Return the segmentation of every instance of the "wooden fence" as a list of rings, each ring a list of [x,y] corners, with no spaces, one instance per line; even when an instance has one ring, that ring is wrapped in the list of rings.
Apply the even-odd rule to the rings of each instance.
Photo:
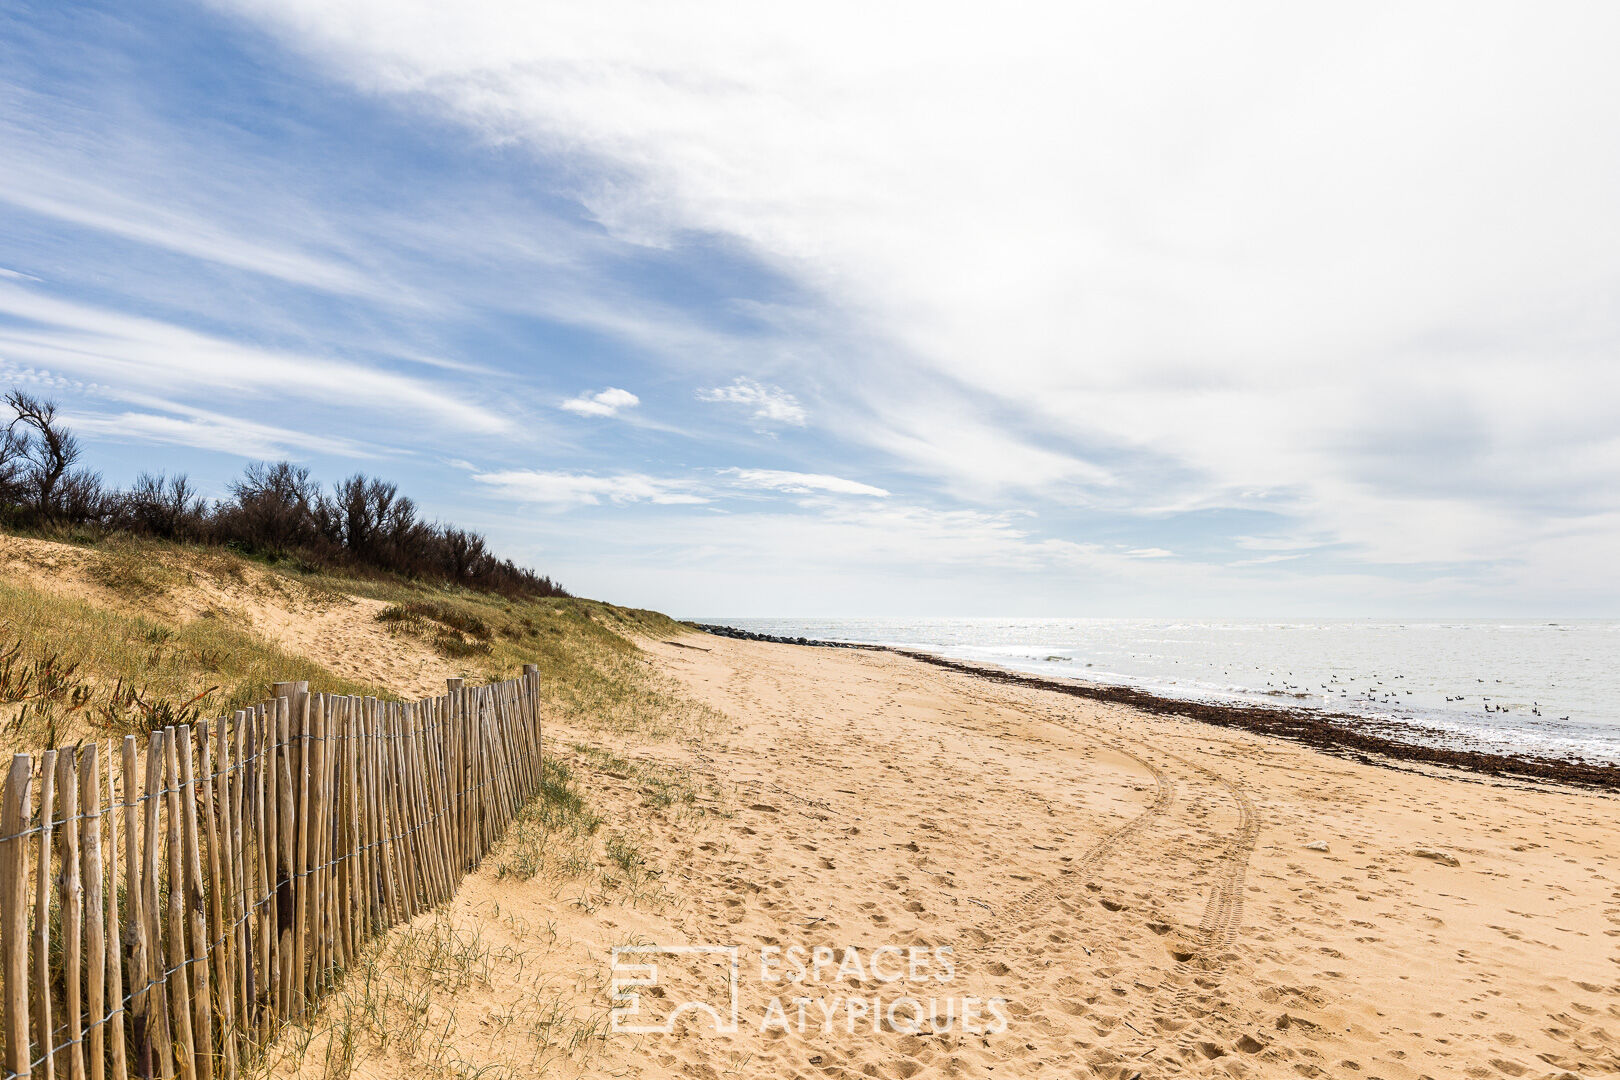
[[[518,679],[473,689],[451,679],[446,695],[410,703],[308,693],[307,684],[277,683],[273,700],[214,722],[152,731],[142,747],[137,737],[13,756],[0,807],[0,1009],[6,1076],[77,1080],[236,1076],[245,1056],[267,1041],[285,1020],[300,1018],[368,939],[448,898],[541,783],[541,734],[538,674],[531,664]]]

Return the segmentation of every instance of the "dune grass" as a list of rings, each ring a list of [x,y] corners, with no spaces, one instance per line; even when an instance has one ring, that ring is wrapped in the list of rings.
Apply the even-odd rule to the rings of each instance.
[[[169,600],[188,586],[211,583],[323,605],[361,596],[387,603],[379,618],[391,631],[426,642],[476,680],[512,678],[525,663],[539,663],[550,716],[594,729],[666,736],[700,727],[707,718],[692,701],[654,674],[633,638],[683,634],[681,625],[663,615],[574,598],[516,600],[466,589],[424,586],[402,580],[342,576],[290,562],[271,563],[224,549],[114,537],[76,538],[59,549],[82,559],[83,577],[98,588],[93,598],[33,586],[23,573],[0,578],[0,740],[12,747],[37,748],[79,738],[211,717],[262,699],[275,679],[306,679],[319,691],[392,697],[388,688],[338,676],[316,658],[292,653],[237,625],[226,611],[181,615]],[[42,574],[62,573],[50,557],[38,567]],[[4,668],[8,650],[12,651],[9,689]]]
[[[388,696],[387,689],[342,678],[309,658],[290,653],[218,616],[183,621],[97,604],[77,597],[0,579],[0,741],[9,749],[40,749],[85,737],[124,733],[220,715],[265,698],[272,680],[304,679],[335,692]]]
[[[527,663],[538,664],[549,716],[595,731],[609,731],[658,738],[700,734],[711,726],[716,716],[688,696],[673,681],[657,673],[635,639],[662,639],[691,632],[687,627],[663,614],[578,598],[515,600],[465,589],[419,587],[405,582],[385,582],[325,577],[324,584],[345,593],[381,600],[389,605],[377,618],[396,632],[416,637],[488,680],[511,678]],[[308,575],[291,574],[302,582]]]

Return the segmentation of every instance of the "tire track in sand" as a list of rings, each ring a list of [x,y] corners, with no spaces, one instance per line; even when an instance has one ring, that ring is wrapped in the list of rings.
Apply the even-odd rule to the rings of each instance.
[[[1248,866],[1259,834],[1259,822],[1247,790],[1217,771],[1165,750],[1168,756],[1215,781],[1228,793],[1237,806],[1239,817],[1237,827],[1221,839],[1220,866],[1198,929],[1197,952],[1185,962],[1194,965],[1198,975],[1181,983],[1172,999],[1154,1012],[1154,1024],[1161,1028],[1169,1027],[1189,1016],[1194,996],[1200,992],[1213,992],[1224,974],[1228,959],[1227,952],[1236,941],[1243,918],[1243,893]]]
[[[1122,1077],[1148,1075],[1140,1068],[1155,1058],[1178,1069],[1190,1062],[1218,1058],[1244,1042],[1222,1010],[1203,1004],[1219,992],[1242,924],[1245,878],[1259,832],[1259,819],[1245,786],[1222,773],[1167,750],[1160,750],[1166,757],[1212,782],[1225,792],[1239,812],[1237,826],[1219,838],[1215,855],[1219,861],[1190,952],[1171,952],[1175,963],[1138,1009],[1137,1016],[1152,1008],[1142,1027],[1124,1021],[1137,1038],[1117,1051],[1122,1055],[1103,1069],[1101,1074]],[[1174,994],[1163,993],[1174,986]]]
[[[993,912],[967,928],[968,933],[977,932],[984,940],[969,945],[965,952],[970,955],[984,951],[989,945],[1017,936],[1031,929],[1035,916],[1060,895],[1068,881],[1083,881],[1123,845],[1155,819],[1169,811],[1175,802],[1177,786],[1173,777],[1147,759],[1115,743],[1098,739],[1098,744],[1140,764],[1154,778],[1155,794],[1147,807],[1100,838],[1060,874],[1046,876],[1039,884],[1020,896],[999,913]]]
[[[1134,760],[1154,777],[1155,796],[1145,809],[1092,844],[1066,872],[1047,877],[999,913],[992,913],[966,929],[981,939],[961,951],[963,962],[984,961],[984,954],[1034,929],[1039,912],[1066,892],[1065,885],[1085,883],[1103,863],[1149,825],[1172,812],[1180,785],[1195,783],[1217,786],[1237,809],[1237,825],[1209,846],[1217,865],[1190,953],[1176,953],[1166,980],[1153,989],[1137,1014],[1153,1009],[1144,1028],[1123,1024],[1137,1036],[1116,1065],[1126,1076],[1134,1074],[1127,1063],[1174,1050],[1183,1058],[1219,1050],[1208,1037],[1214,1032],[1192,1030],[1193,1022],[1213,1014],[1199,1005],[1199,998],[1217,992],[1242,924],[1244,884],[1259,830],[1259,820],[1247,788],[1219,771],[1168,750],[1136,741],[1141,752],[1135,752],[1112,740],[1097,739],[1092,744]],[[1173,762],[1177,769],[1156,765],[1152,757]],[[1189,779],[1180,780],[1172,774],[1185,769]],[[1159,1041],[1166,1035],[1175,1040],[1169,1047]],[[1174,995],[1163,995],[1174,984]]]

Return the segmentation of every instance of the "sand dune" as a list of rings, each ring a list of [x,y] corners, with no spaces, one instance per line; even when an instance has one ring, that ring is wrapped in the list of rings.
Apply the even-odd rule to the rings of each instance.
[[[547,933],[508,945],[524,958],[439,1003],[461,1033],[513,1027],[513,1005],[563,987],[574,1025],[606,1023],[609,950],[615,945],[713,943],[740,947],[739,1031],[719,1035],[708,1016],[686,1016],[671,1034],[611,1035],[578,1054],[525,1052],[523,1040],[460,1044],[460,1072],[495,1063],[507,1074],[721,1077],[1598,1076],[1620,1071],[1620,859],[1614,798],[1354,764],[1279,742],[983,680],[884,654],[695,638],[647,646],[660,666],[730,721],[701,740],[640,744],[626,736],[607,749],[626,765],[593,765],[566,730],[547,733],[647,862],[646,886],[574,897],[565,875],[518,881],[481,871],[445,918],[462,927],[489,926],[490,914]],[[763,981],[760,958],[795,945],[857,951],[863,969],[797,986]],[[911,1005],[873,1029],[869,1003],[1005,999],[1003,1031],[982,1004],[969,1031],[958,1004],[950,1031],[910,1033]],[[642,1018],[665,1016],[684,993],[716,1000],[724,974],[707,960],[665,962],[658,989],[642,991]],[[951,949],[951,978],[912,975],[867,962],[883,946]],[[697,810],[683,815],[648,799],[645,774],[669,767],[692,780]],[[394,1076],[410,1055],[375,1053],[360,1071]],[[867,1001],[849,1030],[849,997]],[[793,997],[808,998],[802,1032]]]
[[[335,674],[391,689],[405,698],[415,698],[442,691],[446,677],[464,672],[422,642],[391,631],[374,617],[388,605],[383,601],[314,588],[230,556],[209,559],[211,552],[144,548],[137,553],[144,572],[156,580],[121,594],[106,584],[106,565],[119,557],[119,550],[86,548],[37,538],[0,535],[0,577],[103,605],[135,603],[171,620],[188,621],[204,614],[226,618],[290,652],[314,658]]]

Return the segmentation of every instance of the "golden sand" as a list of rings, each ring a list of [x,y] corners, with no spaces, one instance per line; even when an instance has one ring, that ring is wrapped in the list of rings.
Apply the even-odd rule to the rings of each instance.
[[[610,750],[622,764],[590,768],[565,731],[548,732],[556,753],[574,761],[613,824],[635,843],[647,874],[596,895],[550,878],[499,878],[491,865],[465,885],[447,924],[477,930],[495,957],[484,976],[437,1004],[453,1033],[456,1072],[642,1077],[1148,1077],[1190,1075],[1380,1077],[1601,1076],[1620,1068],[1620,802],[1606,796],[1353,763],[1287,743],[944,671],[896,655],[694,637],[647,645],[657,664],[728,719],[699,744],[617,742]],[[718,1034],[711,1016],[688,1014],[670,1034],[608,1034],[582,1062],[513,1032],[537,1029],[518,1001],[565,1006],[578,1024],[604,1025],[613,946],[717,943],[739,947],[738,1031]],[[657,989],[641,988],[641,1020],[660,1019],[686,994],[722,1004],[723,972],[701,959],[666,958]],[[760,962],[796,945],[859,958],[860,973],[825,964],[819,981],[796,985],[764,981]],[[683,813],[648,800],[648,771],[672,767],[699,781],[720,813]],[[874,1026],[870,1013],[904,997],[956,1003],[951,1030],[910,1032],[911,1006]],[[925,964],[915,980],[887,947],[950,950],[950,979]],[[398,1050],[361,1055],[360,1075],[399,1076],[412,1056]],[[961,998],[982,1003],[964,1026]]]

